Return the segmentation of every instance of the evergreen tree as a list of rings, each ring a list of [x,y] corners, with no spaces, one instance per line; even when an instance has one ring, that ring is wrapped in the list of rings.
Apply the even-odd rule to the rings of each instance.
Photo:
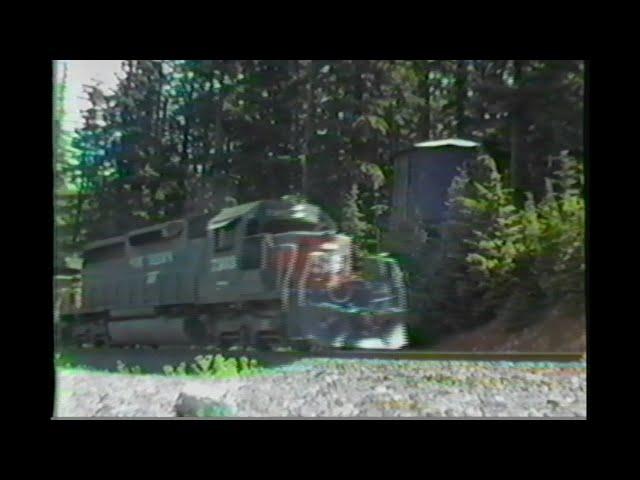
[[[57,107],[54,127],[56,138],[67,138],[56,145],[56,201],[63,206],[55,216],[60,232],[66,232],[67,250],[77,250],[85,241],[124,233],[130,229],[186,215],[217,211],[229,196],[237,202],[299,194],[320,205],[373,250],[376,238],[385,226],[393,185],[393,154],[421,140],[459,136],[479,140],[496,163],[496,171],[522,194],[519,207],[524,206],[525,191],[531,191],[537,204],[545,195],[545,181],[558,167],[553,159],[564,150],[581,157],[584,65],[582,61],[513,60],[318,60],[125,60],[115,91],[106,93],[99,84],[84,87],[91,106],[83,113],[83,124],[70,141],[59,126],[64,113]],[[63,194],[63,184],[71,187]]]

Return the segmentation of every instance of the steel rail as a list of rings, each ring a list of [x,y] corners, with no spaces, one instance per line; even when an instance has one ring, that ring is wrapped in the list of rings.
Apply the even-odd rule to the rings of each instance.
[[[221,354],[226,357],[238,358],[244,356],[258,360],[267,366],[288,363],[309,358],[385,360],[440,361],[516,362],[564,363],[569,362],[583,362],[587,359],[585,353],[559,352],[443,352],[427,350],[331,350],[306,352],[300,351],[226,350],[202,347],[172,347],[166,346],[155,349],[147,348],[121,348],[93,347],[85,348],[69,347],[60,349],[63,355],[69,354],[83,364],[100,368],[113,367],[118,359],[131,366],[152,364],[157,365],[171,364],[184,361],[188,363],[199,355],[212,355]]]

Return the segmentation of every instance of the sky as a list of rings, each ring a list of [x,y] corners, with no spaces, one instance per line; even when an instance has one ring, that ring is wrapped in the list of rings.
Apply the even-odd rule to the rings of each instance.
[[[88,84],[95,84],[95,80],[99,80],[106,91],[111,90],[117,83],[116,73],[121,71],[121,64],[122,60],[61,60],[60,62],[67,65],[67,89],[65,101],[65,111],[66,113],[63,128],[69,131],[81,126],[82,119],[81,112],[90,105],[81,86]],[[58,66],[58,74],[61,75],[62,67]]]

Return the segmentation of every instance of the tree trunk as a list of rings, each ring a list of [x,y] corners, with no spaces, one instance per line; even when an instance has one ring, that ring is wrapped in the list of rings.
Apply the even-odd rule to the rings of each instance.
[[[466,132],[466,127],[465,110],[467,94],[467,79],[466,62],[463,60],[457,60],[456,66],[455,85],[455,96],[456,108],[455,112],[456,126],[456,135],[460,138],[464,137]]]
[[[304,126],[304,132],[303,155],[301,162],[302,172],[302,195],[306,198],[308,194],[308,169],[307,162],[309,157],[311,136],[313,127],[313,117],[315,108],[314,97],[314,64],[312,59],[307,66],[307,75],[306,112]]]
[[[429,65],[425,61],[425,68],[423,73],[424,77],[424,85],[423,89],[424,107],[422,118],[422,130],[426,136],[425,140],[429,140],[431,137],[431,86],[430,79],[431,73]]]
[[[216,104],[216,130],[215,134],[216,160],[216,165],[222,165],[222,158],[224,155],[224,133],[222,129],[222,116],[224,113],[224,95],[222,92],[222,85],[224,81],[224,72],[220,71],[218,74],[218,85],[219,83],[218,98]]]
[[[353,95],[355,102],[355,107],[353,111],[353,116],[354,120],[358,119],[364,114],[363,101],[363,83],[362,74],[364,69],[362,63],[363,61],[357,60],[353,61],[354,71],[354,78],[352,86]],[[355,166],[360,159],[362,143],[359,133],[360,126],[353,127],[353,124],[350,128],[350,137],[351,157],[352,165]]]
[[[79,246],[79,242],[82,229],[83,219],[82,219],[84,203],[85,199],[84,188],[77,194],[77,201],[75,207],[75,212],[73,222],[73,232],[71,242],[75,250]]]
[[[203,177],[206,173],[214,170],[213,166],[214,162],[210,157],[212,144],[212,136],[210,131],[212,122],[207,121],[203,127],[203,131],[202,135],[203,139],[203,162],[201,166],[201,174]],[[208,85],[207,92],[211,99],[214,95],[213,93],[215,78],[215,71],[212,71],[208,81]],[[217,114],[217,107],[216,112]]]
[[[169,216],[181,215],[183,213],[185,204],[186,181],[190,165],[189,150],[191,139],[191,117],[189,113],[185,112],[185,123],[182,134],[181,151],[181,168],[176,171],[176,176],[175,180],[182,195],[171,204],[171,212]],[[195,85],[191,83],[186,101],[187,106],[191,104],[193,100]]]
[[[189,151],[190,129],[190,120],[189,116],[185,116],[185,124],[183,128],[182,136],[181,149],[181,158],[184,166],[186,167],[188,162],[189,156],[188,149]]]
[[[523,123],[520,94],[520,90],[522,78],[522,73],[523,61],[519,60],[513,60],[514,72],[514,89],[510,114],[511,120],[511,151],[510,168],[511,186],[519,197],[523,191],[526,187],[526,169],[525,158],[522,151],[523,129]]]

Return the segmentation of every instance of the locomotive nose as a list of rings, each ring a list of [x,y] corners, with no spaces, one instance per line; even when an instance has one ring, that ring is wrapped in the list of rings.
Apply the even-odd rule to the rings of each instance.
[[[346,255],[349,251],[350,245],[350,241],[348,237],[329,233],[303,232],[293,232],[291,233],[281,234],[274,236],[274,246],[282,252],[288,252],[284,255],[289,255],[294,251],[297,256],[307,256],[312,253],[326,254],[328,256]]]

